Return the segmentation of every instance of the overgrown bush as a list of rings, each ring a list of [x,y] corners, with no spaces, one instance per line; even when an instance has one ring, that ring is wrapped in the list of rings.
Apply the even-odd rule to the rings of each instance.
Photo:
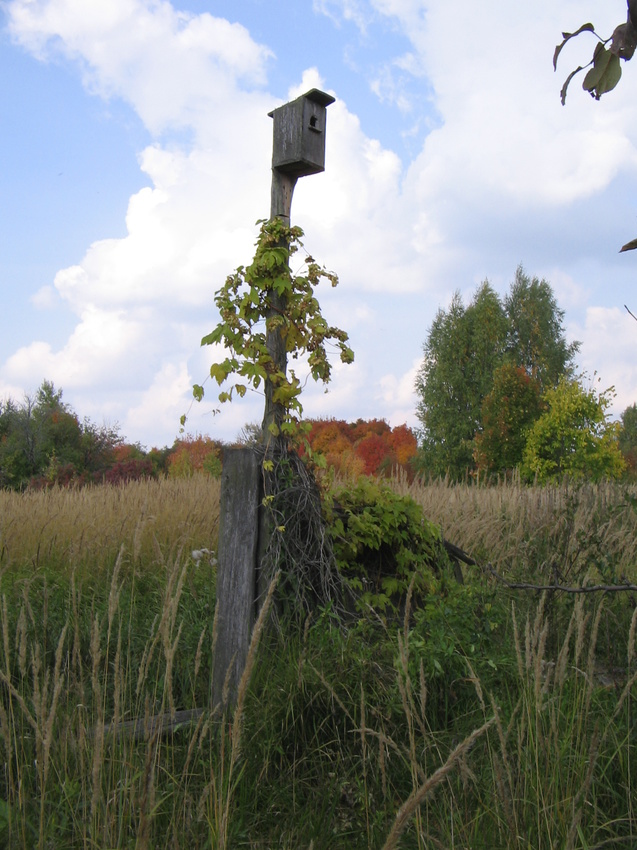
[[[338,567],[349,586],[356,593],[358,610],[363,610],[370,606],[378,612],[397,612],[413,579],[415,593],[420,596],[426,592],[436,571],[448,565],[439,528],[425,518],[421,507],[409,497],[396,494],[391,488],[373,479],[361,478],[353,485],[345,485],[329,496],[326,503],[326,518]]]

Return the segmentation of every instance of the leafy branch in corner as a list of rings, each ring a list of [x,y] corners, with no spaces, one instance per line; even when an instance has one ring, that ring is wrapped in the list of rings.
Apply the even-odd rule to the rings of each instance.
[[[218,396],[221,403],[231,401],[234,394],[243,397],[249,387],[256,390],[269,383],[272,389],[272,401],[283,409],[282,425],[272,423],[267,427],[274,436],[294,433],[303,408],[300,399],[302,384],[294,370],[281,369],[276,363],[268,344],[268,336],[274,335],[282,342],[286,355],[296,359],[305,356],[313,380],[329,383],[332,369],[327,348],[329,342],[336,345],[343,363],[352,363],[355,355],[349,346],[347,333],[326,323],[313,290],[324,278],[334,287],[339,278],[307,256],[304,274],[291,274],[289,260],[302,246],[303,231],[297,227],[290,227],[279,218],[262,221],[254,259],[248,267],[239,266],[216,293],[215,300],[221,319],[216,328],[202,339],[201,345],[222,344],[229,354],[223,361],[211,364],[210,375],[220,386],[230,381]],[[194,398],[199,402],[204,396],[203,386],[195,384],[193,388]]]
[[[556,70],[558,57],[566,44],[573,38],[587,32],[591,33],[598,39],[591,61],[585,66],[579,66],[569,74],[561,90],[561,103],[565,104],[568,87],[572,79],[580,72],[588,69],[582,84],[583,89],[589,92],[597,101],[604,94],[614,89],[621,78],[622,72],[620,60],[628,61],[632,58],[637,48],[637,0],[627,0],[628,13],[626,22],[616,27],[611,37],[604,39],[596,32],[593,23],[585,23],[574,32],[562,32],[563,40],[555,49],[553,60],[554,69]]]
[[[587,32],[591,33],[599,40],[595,46],[592,59],[586,66],[579,66],[569,74],[562,87],[560,95],[562,104],[565,104],[568,87],[571,81],[579,72],[588,69],[582,84],[583,89],[589,92],[597,101],[604,94],[614,89],[620,81],[622,74],[620,60],[629,61],[633,56],[637,47],[637,0],[627,0],[627,21],[616,27],[611,37],[605,40],[597,34],[593,23],[585,23],[574,32],[562,32],[563,40],[555,49],[553,60],[554,69],[557,70],[557,60],[564,46],[573,38]],[[637,249],[637,239],[633,239],[621,247],[620,253]]]

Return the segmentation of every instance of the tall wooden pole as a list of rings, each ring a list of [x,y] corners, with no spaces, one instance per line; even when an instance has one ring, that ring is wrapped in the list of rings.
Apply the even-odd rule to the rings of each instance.
[[[214,705],[231,706],[235,704],[239,681],[245,666],[251,633],[257,609],[267,590],[262,564],[266,555],[272,520],[262,507],[263,467],[258,453],[249,447],[226,449],[223,460],[217,582],[217,640],[213,665],[212,697]],[[273,111],[274,135],[270,219],[279,218],[289,226],[293,191],[299,177],[324,171],[325,145],[325,109],[335,98],[314,88],[296,100]],[[269,448],[285,448],[286,441],[280,427],[285,422],[285,407],[274,400],[275,383],[265,380],[265,409],[262,430],[263,444]],[[266,344],[274,372],[285,375],[287,368],[286,328],[276,327],[266,330]],[[285,315],[286,298],[273,291],[268,318]]]
[[[270,219],[280,218],[285,225],[289,226],[293,193],[298,177],[273,167],[272,172],[271,205]],[[266,445],[272,442],[271,426],[274,424],[276,432],[280,434],[285,415],[284,406],[273,399],[274,386],[271,380],[265,380],[265,408],[262,428],[263,440]],[[287,366],[287,353],[285,337],[280,328],[266,330],[266,344],[268,353],[272,359],[272,367],[274,371],[286,374]],[[272,317],[285,315],[286,297],[273,291],[270,309],[266,321]],[[276,438],[275,442],[282,444],[281,438]]]

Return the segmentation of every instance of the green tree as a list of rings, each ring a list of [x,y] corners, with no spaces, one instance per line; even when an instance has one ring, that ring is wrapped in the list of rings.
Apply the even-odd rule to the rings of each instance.
[[[33,411],[34,403],[32,399],[26,398],[23,405],[18,405],[12,398],[4,401],[0,410],[0,487],[18,488],[24,485],[35,472],[35,430],[33,420]]]
[[[486,281],[478,290],[469,307],[465,308],[459,293],[455,293],[448,311],[438,310],[424,346],[424,360],[416,381],[416,389],[420,397],[417,414],[422,424],[422,446],[419,458],[420,466],[437,475],[462,476],[473,464],[473,439],[480,421],[480,409],[483,397],[489,390],[493,372],[503,355],[506,338],[506,319],[499,297]]]
[[[626,462],[628,475],[632,478],[637,477],[637,404],[634,403],[625,409],[621,415],[621,429],[619,433],[619,446]]]
[[[79,453],[78,468],[85,474],[89,474],[94,477],[111,468],[116,461],[115,448],[123,443],[119,433],[118,424],[98,426],[85,417],[81,426],[81,437],[79,447]],[[141,458],[145,454],[140,451]]]
[[[82,429],[78,418],[69,406],[62,401],[63,390],[56,390],[52,382],[44,381],[37,392],[33,412],[33,420],[35,427],[35,451],[34,464],[37,472],[41,472],[44,466],[49,476],[54,479],[58,469],[64,466],[69,466],[76,470],[81,466],[81,451]]]
[[[544,397],[548,408],[530,429],[525,447],[522,471],[530,479],[535,478],[541,484],[558,480],[565,476],[570,478],[597,481],[607,478],[617,478],[622,474],[625,464],[619,445],[620,423],[608,422],[607,411],[614,393],[612,388],[597,394],[594,389],[585,389],[579,380],[563,377],[557,387],[547,390]]]
[[[51,382],[44,380],[34,397],[26,396],[21,405],[10,399],[0,404],[0,486],[23,490],[35,477],[53,483],[76,479],[93,480],[112,464],[114,447],[120,442],[116,427],[96,426],[86,419],[82,424],[69,405],[62,401],[62,390],[56,390]]]
[[[507,331],[506,352],[508,362],[516,366],[520,366],[544,388],[556,386],[560,378],[571,370],[574,357],[579,348],[579,342],[567,343],[563,332],[564,311],[559,308],[550,284],[544,279],[530,278],[519,265],[504,304],[507,318]]]
[[[499,473],[515,469],[522,461],[528,430],[541,414],[542,410],[541,390],[539,382],[535,377],[529,375],[523,367],[505,363],[494,372],[493,386],[490,392],[484,399],[482,406],[482,429],[475,437],[474,458],[478,469],[490,473]]]
[[[454,295],[448,311],[439,310],[424,343],[424,359],[415,382],[419,398],[417,414],[421,424],[421,447],[417,461],[418,468],[435,475],[449,474],[455,480],[475,469],[475,437],[483,428],[483,402],[493,389],[495,372],[505,364],[521,368],[543,389],[556,383],[562,374],[569,372],[578,343],[566,344],[563,327],[564,313],[558,307],[549,284],[536,278],[530,279],[520,266],[504,303],[486,281],[479,287],[470,305],[466,309],[458,292]],[[513,436],[515,422],[511,418],[509,438]],[[529,423],[525,419],[517,424],[519,430]]]

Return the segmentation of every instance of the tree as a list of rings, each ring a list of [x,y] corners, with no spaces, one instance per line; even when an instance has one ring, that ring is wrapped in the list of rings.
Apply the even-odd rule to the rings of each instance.
[[[541,388],[538,380],[523,368],[506,362],[495,371],[492,390],[484,399],[482,406],[482,429],[475,437],[474,459],[478,470],[490,473],[499,473],[515,469],[522,461],[528,430],[539,417],[542,411]]]
[[[25,485],[36,470],[35,463],[35,447],[34,428],[32,419],[33,413],[34,401],[27,397],[23,405],[19,405],[11,399],[4,401],[0,410],[0,487],[19,488]]]
[[[529,376],[537,380],[542,388],[555,387],[561,376],[569,372],[575,355],[579,349],[579,342],[567,343],[564,336],[563,327],[565,313],[558,306],[550,284],[545,280],[540,280],[536,277],[530,278],[519,265],[504,304],[507,318],[506,358],[509,363],[524,368]]]
[[[520,266],[504,303],[486,281],[479,287],[470,305],[466,309],[458,292],[454,295],[448,311],[439,310],[424,344],[424,360],[416,379],[416,390],[419,396],[417,413],[422,426],[418,468],[435,475],[449,475],[455,480],[476,469],[475,436],[484,429],[484,400],[492,392],[496,371],[505,364],[522,369],[542,390],[557,383],[561,375],[569,372],[578,343],[566,344],[563,327],[564,313],[558,307],[550,286],[546,281],[528,277]],[[526,419],[517,423],[518,431],[528,424]],[[512,418],[507,426],[512,430],[516,424]]]
[[[305,454],[306,446],[310,448],[313,454],[323,456],[326,465],[342,475],[356,477],[363,474],[374,475],[389,473],[398,466],[408,473],[411,473],[411,460],[417,452],[417,440],[412,430],[404,424],[393,428],[384,420],[358,420],[354,423],[348,423],[343,420],[329,419],[308,420],[309,428],[299,448],[301,455]]]
[[[621,416],[621,429],[619,433],[619,446],[626,462],[628,475],[632,478],[637,477],[637,404],[632,404],[624,410]]]
[[[608,422],[607,411],[614,393],[613,387],[598,394],[592,389],[585,389],[579,380],[563,377],[556,388],[549,389],[545,394],[547,409],[530,429],[525,447],[522,471],[530,479],[534,478],[541,484],[559,480],[564,477],[597,481],[607,478],[617,478],[622,474],[625,464],[619,446],[619,423]]]
[[[206,471],[218,478],[221,472],[221,447],[220,443],[207,436],[197,435],[188,435],[182,439],[176,440],[168,460],[168,477],[190,477],[196,472]]]
[[[448,312],[439,309],[424,345],[424,360],[416,381],[416,389],[420,397],[417,414],[423,426],[422,435],[421,464],[434,474],[461,477],[473,464],[473,439],[480,422],[480,410],[483,397],[490,389],[494,370],[503,358],[506,340],[506,318],[500,299],[486,281],[478,290],[469,307],[465,309],[460,294],[455,292]]]
[[[34,398],[27,396],[21,405],[10,399],[0,405],[0,487],[23,489],[37,478],[41,486],[72,481],[97,480],[113,462],[113,450],[120,440],[117,427],[96,426],[87,419],[82,423],[69,405],[62,401],[62,390],[56,390],[51,382],[43,381]]]

